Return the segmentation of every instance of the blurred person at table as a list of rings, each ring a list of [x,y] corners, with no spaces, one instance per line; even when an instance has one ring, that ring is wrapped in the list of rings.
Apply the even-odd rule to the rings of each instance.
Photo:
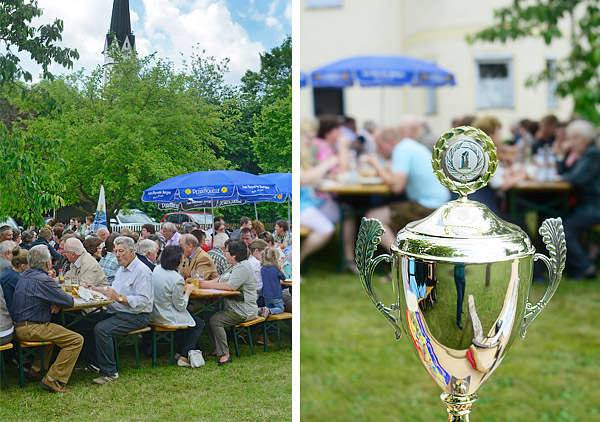
[[[7,240],[11,240],[13,239],[13,235],[12,228],[8,225],[2,225],[4,226],[0,226],[0,242]]]
[[[183,247],[185,259],[181,270],[184,280],[189,281],[189,280],[195,272],[204,272],[204,279],[218,279],[218,274],[214,264],[207,253],[200,246],[198,239],[193,234],[183,234],[180,239],[180,245]]]
[[[213,243],[213,248],[209,251],[207,253],[213,262],[219,276],[226,272],[229,269],[230,265],[227,261],[224,252],[225,244],[229,237],[224,233],[218,233],[214,236]]]
[[[138,259],[135,254],[133,239],[125,236],[119,236],[114,241],[114,251],[120,267],[116,274],[112,286],[103,288],[88,284],[84,287],[103,293],[108,299],[115,301],[107,306],[107,312],[102,314],[94,314],[90,316],[95,322],[92,330],[85,330],[85,343],[82,355],[90,364],[84,368],[80,368],[77,372],[96,372],[100,375],[91,382],[98,384],[107,384],[118,379],[114,349],[114,337],[146,327],[153,307],[154,293],[152,283],[152,271]]]
[[[172,222],[165,222],[162,227],[161,232],[164,237],[166,241],[165,248],[166,246],[179,245],[180,241],[182,235],[177,231],[177,227]]]
[[[256,278],[257,293],[260,293],[262,286],[261,265],[264,252],[269,246],[267,242],[261,239],[254,239],[249,246],[250,255],[248,257],[248,261],[252,266],[254,270]],[[264,301],[260,304],[260,296],[258,306],[264,306]]]
[[[155,268],[158,255],[159,249],[158,245],[153,241],[148,239],[144,239],[137,244],[137,248],[136,255],[139,260],[147,266],[153,272]]]
[[[395,234],[409,222],[421,219],[429,215],[437,208],[450,199],[449,191],[439,183],[434,174],[431,164],[431,153],[426,147],[415,140],[404,136],[394,129],[390,128],[381,131],[379,136],[391,139],[395,144],[392,154],[392,163],[390,169],[383,168],[376,159],[371,158],[370,163],[376,170],[378,174],[389,187],[393,194],[405,193],[407,200],[396,202],[369,210],[366,214],[366,218],[377,218],[382,222],[385,232],[381,239],[381,244],[389,251],[390,247],[394,240]]]
[[[244,216],[240,218],[240,225],[239,229],[234,230],[230,237],[232,239],[240,239],[241,237],[241,231],[245,228],[252,229],[252,220],[249,218]]]
[[[211,241],[210,248],[214,248],[214,241],[215,237],[219,234],[225,235],[229,240],[229,236],[226,231],[225,226],[224,220],[220,219],[221,220],[215,220],[213,224],[213,227],[206,232],[208,237],[209,235],[210,237],[210,243]],[[208,233],[212,231],[211,235]]]
[[[57,249],[58,244],[61,237],[63,236],[64,232],[64,226],[60,223],[58,223],[53,226],[52,227],[51,225],[53,234],[52,238],[49,242],[53,248]]]
[[[142,226],[141,235],[141,239],[147,239],[149,235],[157,233],[156,232],[156,230],[153,224],[149,223],[147,223]]]
[[[226,260],[232,265],[231,270],[222,275],[218,280],[200,281],[198,286],[202,288],[241,292],[240,296],[224,297],[224,308],[210,318],[209,327],[209,338],[213,351],[210,355],[219,357],[217,365],[222,366],[232,361],[228,346],[226,328],[256,318],[258,312],[257,303],[256,278],[252,266],[248,261],[248,247],[242,240],[227,240],[225,247]]]
[[[104,256],[100,259],[99,264],[105,275],[109,284],[112,285],[114,281],[115,275],[119,268],[119,266],[116,255],[113,253],[114,249],[114,240],[121,235],[115,232],[110,234],[106,239],[104,243],[103,254]],[[158,244],[157,247],[158,250]]]
[[[253,239],[253,236],[251,228],[246,227],[241,230],[240,235],[240,239],[238,240],[242,240],[249,246]]]
[[[559,122],[557,117],[553,114],[549,114],[543,118],[538,122],[539,127],[538,128],[534,135],[534,142],[532,146],[532,154],[536,154],[547,146],[551,148],[555,139],[556,128]]]
[[[27,250],[21,249],[19,247],[15,247],[12,251],[12,258],[11,260],[12,268],[7,269],[0,277],[0,284],[4,294],[4,296],[8,310],[10,311],[12,307],[14,292],[15,291],[22,273],[29,268],[27,257]]]
[[[338,157],[338,162],[327,171],[330,173],[344,174],[349,170],[350,162],[350,142],[347,137],[341,135],[341,121],[337,116],[325,114],[319,117],[318,129],[314,138],[310,141],[309,152],[311,157],[312,165],[329,161],[333,157]]]
[[[66,240],[63,253],[66,258],[71,264],[69,271],[64,276],[66,282],[72,285],[84,285],[89,284],[98,287],[108,286],[109,284],[105,274],[97,260],[89,253],[88,253],[79,239],[73,237]]]
[[[94,221],[95,217],[92,215],[85,217],[84,232],[84,233],[86,236],[92,233],[91,227]]]
[[[0,276],[4,274],[4,272],[13,267],[11,262],[12,256],[12,252],[18,245],[11,240],[6,240],[1,242],[0,243]]]
[[[561,165],[565,168],[571,168],[573,165],[581,155],[579,151],[573,148],[573,143],[567,140],[566,133],[567,122],[560,122],[557,126],[556,133],[555,142],[553,143],[552,150],[556,157],[557,161],[562,163]]]
[[[166,239],[164,237],[161,232],[157,232],[157,233],[149,235],[147,239],[150,240],[154,241],[159,247],[157,262],[160,262],[160,257],[161,253],[164,248],[166,243]]]
[[[11,315],[14,322],[16,337],[21,341],[53,342],[55,344],[43,346],[45,367],[50,363],[54,345],[58,346],[60,350],[56,359],[43,378],[41,374],[41,364],[39,360],[33,362],[28,375],[30,379],[39,380],[42,387],[52,392],[66,392],[70,390],[62,385],[68,382],[84,342],[81,335],[56,324],[50,322],[51,314],[58,313],[61,308],[70,308],[74,306],[74,300],[72,296],[64,292],[48,274],[52,266],[52,259],[49,251],[43,244],[31,248],[28,252],[28,261],[30,268],[22,273],[14,295]]]
[[[51,255],[54,262],[60,260],[61,254],[57,252],[53,246],[49,243],[52,238],[53,233],[51,229],[47,227],[43,227],[40,231],[38,236],[36,240],[32,242],[31,247],[39,245],[43,245],[47,247]]]
[[[96,236],[90,236],[82,243],[85,249],[92,257],[98,261],[102,258],[102,242],[100,238]]]
[[[283,249],[288,245],[292,243],[291,233],[289,229],[289,223],[285,220],[281,219],[276,221],[275,225],[275,229],[273,234],[276,245],[277,245]]]
[[[31,230],[26,230],[22,232],[21,237],[21,244],[18,246],[22,249],[24,249],[29,250],[33,241],[35,240],[35,232]]]
[[[190,283],[186,285],[183,278],[178,272],[184,259],[184,254],[182,246],[167,246],[163,252],[161,262],[153,272],[152,279],[154,294],[153,308],[149,318],[151,322],[175,326],[188,326],[187,330],[177,330],[176,337],[180,356],[177,362],[178,366],[190,367],[188,354],[190,350],[196,349],[196,345],[204,327],[204,321],[199,317],[190,314],[187,310],[189,298],[196,286]]]
[[[253,220],[252,223],[252,228],[253,238],[257,238],[259,234],[265,231],[265,228],[262,222],[258,220]]]
[[[74,231],[76,233],[80,233],[84,235],[85,235],[85,226],[84,222],[85,222],[84,218],[80,216],[78,216],[73,219],[72,220],[74,225],[75,226],[71,227]]]
[[[217,216],[213,216],[213,222],[212,227],[209,228],[206,232],[207,237],[213,238],[212,237],[215,233],[215,229],[217,222],[221,222],[223,228],[222,232],[223,232],[229,236],[230,235],[226,232],[225,225],[225,221],[223,217]]]
[[[558,161],[558,170],[563,180],[572,184],[576,201],[575,206],[564,223],[565,236],[567,244],[567,270],[574,279],[594,278],[596,274],[595,264],[591,262],[580,240],[583,235],[592,227],[600,223],[600,151],[595,143],[597,136],[594,124],[584,120],[576,120],[568,124],[566,131],[566,141],[570,149],[578,153],[579,157],[571,167],[567,167],[564,160]]]
[[[300,226],[310,229],[308,235],[303,239],[300,249],[300,264],[310,255],[320,250],[329,242],[335,230],[335,224],[340,222],[341,212],[340,206],[331,196],[317,192],[316,187],[327,177],[344,168],[341,164],[344,154],[336,153],[332,146],[339,131],[339,121],[335,116],[326,115],[319,117],[317,136],[312,136],[315,129],[312,121],[306,120],[301,123],[300,161],[301,165],[300,180]],[[344,268],[355,271],[354,256],[354,244],[356,236],[356,230],[355,223],[352,218],[347,218],[342,223],[342,229],[344,233]],[[345,154],[346,164],[349,155]]]

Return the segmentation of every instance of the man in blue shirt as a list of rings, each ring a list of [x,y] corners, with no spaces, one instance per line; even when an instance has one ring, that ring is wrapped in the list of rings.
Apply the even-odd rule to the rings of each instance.
[[[99,372],[99,376],[92,381],[96,384],[105,384],[118,379],[114,349],[113,337],[146,327],[149,321],[149,315],[152,310],[154,296],[151,270],[138,259],[135,254],[133,240],[125,235],[115,238],[113,252],[116,256],[120,267],[116,274],[112,286],[103,288],[89,284],[85,287],[101,292],[110,299],[116,301],[107,307],[107,313],[99,317],[99,321],[95,325],[92,333],[86,335],[86,341],[82,354],[90,363],[82,372]]]
[[[62,290],[58,285],[48,274],[52,266],[52,258],[46,245],[39,245],[31,248],[28,253],[28,261],[30,268],[23,272],[14,294],[11,312],[17,338],[22,341],[51,341],[61,349],[54,363],[42,379],[40,372],[41,366],[39,361],[34,362],[29,372],[29,377],[33,379],[39,379],[42,387],[52,392],[65,392],[70,390],[59,383],[67,384],[83,345],[83,336],[58,325],[50,322],[51,314],[56,313],[62,308],[71,308],[74,304],[74,299]],[[53,345],[44,346],[44,362],[49,364],[52,354]]]

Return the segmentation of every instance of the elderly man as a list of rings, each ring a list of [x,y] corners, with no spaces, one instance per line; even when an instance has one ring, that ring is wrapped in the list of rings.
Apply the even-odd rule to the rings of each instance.
[[[567,244],[567,268],[574,279],[594,278],[596,274],[596,268],[589,258],[580,242],[582,235],[591,227],[600,223],[600,151],[594,142],[596,138],[596,132],[594,127],[589,121],[577,120],[568,124],[566,131],[566,142],[572,151],[580,156],[570,168],[565,165],[564,157],[559,157],[558,169],[563,179],[573,185],[576,198],[576,204],[571,213],[564,223],[565,236]]]
[[[436,209],[450,199],[449,191],[441,185],[434,175],[431,165],[431,153],[425,146],[393,129],[384,129],[377,135],[395,143],[392,155],[392,162],[391,169],[383,168],[375,157],[370,157],[369,162],[376,170],[378,174],[389,187],[392,193],[397,195],[405,192],[407,200],[396,202],[377,208],[369,210],[366,215],[367,218],[376,218],[382,222],[385,232],[381,239],[381,245],[388,250],[394,240],[394,235],[409,222],[427,217]]]
[[[12,250],[18,246],[16,243],[11,240],[6,240],[1,242],[0,243],[0,276],[7,270],[13,266],[11,262],[13,255]]]
[[[241,217],[240,222],[240,228],[236,230],[231,234],[230,238],[233,239],[240,239],[241,237],[241,233],[244,228],[247,228],[252,229],[252,221],[250,218],[246,217]]]
[[[7,240],[13,240],[13,233],[12,228],[8,225],[4,225],[0,227],[0,242]]]
[[[61,254],[55,250],[53,246],[49,243],[52,238],[53,233],[51,229],[45,227],[40,230],[38,238],[33,242],[32,241],[31,247],[39,245],[46,245],[51,255],[54,262],[60,260]]]
[[[42,379],[40,371],[41,367],[39,361],[35,361],[29,371],[29,377],[33,379],[39,379],[42,387],[52,392],[65,392],[70,390],[59,383],[67,384],[83,345],[83,340],[82,336],[59,325],[50,322],[51,313],[57,313],[60,307],[69,308],[75,304],[73,298],[67,294],[47,275],[52,266],[51,256],[46,246],[40,245],[31,248],[28,253],[28,261],[30,268],[22,273],[14,295],[11,313],[17,338],[23,341],[51,341],[61,349],[54,363]],[[47,365],[51,360],[53,345],[44,346],[44,361]]]
[[[161,232],[166,239],[166,243],[165,247],[167,246],[178,245],[180,244],[181,234],[177,230],[176,225],[170,222],[168,222],[163,224]]]
[[[75,284],[83,285],[90,284],[97,287],[108,286],[109,284],[105,274],[101,267],[94,257],[87,252],[79,239],[74,237],[66,240],[64,246],[64,256],[71,264],[69,271],[65,275],[65,281]]]
[[[193,234],[184,234],[180,240],[180,244],[183,248],[185,257],[182,269],[183,278],[186,280],[190,278],[194,272],[199,271],[204,272],[204,279],[217,279],[219,276],[214,264],[207,253],[200,246],[198,239]]]
[[[115,279],[111,287],[101,288],[90,285],[85,286],[102,293],[115,302],[107,306],[107,314],[95,317],[100,321],[95,324],[92,335],[87,332],[85,345],[82,354],[91,364],[81,370],[85,372],[99,372],[99,376],[92,381],[96,384],[106,384],[118,379],[114,348],[113,337],[127,333],[147,326],[153,306],[153,298],[152,271],[135,256],[133,239],[125,236],[118,236],[114,242],[114,251],[120,267],[116,274]]]
[[[106,240],[110,234],[109,230],[105,227],[101,227],[97,229],[96,230],[95,232],[102,242],[103,243],[107,242],[106,241]]]
[[[136,255],[138,259],[147,266],[153,272],[156,265],[156,261],[158,256],[159,248],[156,242],[148,239],[144,239],[138,243],[137,251]]]

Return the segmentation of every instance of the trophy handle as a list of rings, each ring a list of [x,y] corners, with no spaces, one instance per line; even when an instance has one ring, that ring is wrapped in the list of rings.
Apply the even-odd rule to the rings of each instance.
[[[385,232],[380,221],[376,219],[368,219],[363,217],[360,225],[355,252],[355,258],[360,280],[366,292],[376,307],[383,315],[393,327],[395,331],[396,339],[401,339],[401,330],[398,324],[398,318],[391,313],[398,308],[397,304],[393,304],[389,307],[386,306],[378,299],[373,287],[372,280],[375,267],[382,261],[390,262],[392,258],[389,254],[382,254],[373,259],[373,256],[381,240],[381,235]]]
[[[534,255],[534,260],[540,259],[547,265],[549,272],[549,282],[548,287],[542,299],[535,305],[527,301],[524,319],[520,332],[521,337],[525,338],[527,328],[537,316],[542,311],[553,296],[557,289],[560,282],[565,265],[566,257],[566,242],[561,217],[555,219],[551,218],[544,221],[539,229],[539,233],[543,236],[543,240],[549,252],[550,258],[540,253]]]

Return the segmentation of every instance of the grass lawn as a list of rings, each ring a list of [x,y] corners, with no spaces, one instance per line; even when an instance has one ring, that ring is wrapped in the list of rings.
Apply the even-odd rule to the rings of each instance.
[[[405,337],[396,342],[392,327],[374,307],[364,291],[357,276],[348,273],[338,274],[334,272],[338,252],[331,247],[319,255],[311,258],[308,273],[303,275],[301,289],[301,422],[322,421],[447,421],[446,407],[439,398],[441,391],[429,377]],[[554,298],[528,329],[526,340],[517,339],[499,367],[478,391],[479,398],[473,407],[472,421],[549,421],[567,422],[600,420],[600,280],[577,282],[564,278]],[[379,299],[388,306],[393,300],[391,283],[376,284]],[[530,301],[535,302],[544,294],[545,286],[533,285]]]
[[[133,346],[120,349],[121,365],[120,378],[111,384],[100,386],[92,384],[93,374],[73,374],[67,385],[72,392],[61,394],[53,394],[42,389],[38,384],[27,380],[25,389],[19,388],[18,372],[15,366],[8,366],[9,390],[0,389],[0,421],[114,420],[123,421],[258,421],[292,421],[292,354],[290,342],[291,327],[282,323],[282,350],[278,352],[276,346],[264,354],[262,346],[255,345],[255,355],[251,357],[250,346],[241,345],[241,358],[236,359],[232,339],[230,345],[234,363],[218,368],[216,358],[208,358],[204,367],[192,369],[169,365],[168,346],[164,346],[163,353],[156,368],[152,368],[151,359],[142,356],[140,369],[136,369]],[[200,340],[200,348],[204,351],[209,349],[207,336],[204,332]],[[276,342],[276,335],[269,336]]]

